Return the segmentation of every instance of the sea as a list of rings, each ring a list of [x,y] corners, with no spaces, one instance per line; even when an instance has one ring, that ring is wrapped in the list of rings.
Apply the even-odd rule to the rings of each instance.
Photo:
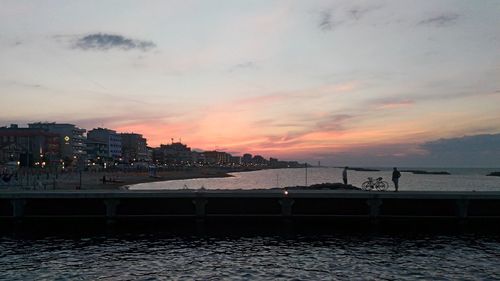
[[[109,229],[90,231],[83,226],[71,229],[52,229],[48,226],[37,229],[0,228],[0,280],[500,280],[500,235],[497,231],[479,230],[440,230],[411,228],[395,230],[369,229],[332,229],[325,231],[310,229],[306,231],[261,231],[253,229],[230,231],[231,227],[221,225],[216,231],[206,232],[184,230],[175,232],[176,225],[161,228]],[[203,187],[207,189],[240,189],[267,188],[302,185],[329,182],[341,182],[341,168],[309,168],[305,169],[284,169],[234,173],[232,177],[161,182],[136,185],[130,189],[197,189]],[[403,172],[400,184],[401,190],[500,191],[500,178],[484,176],[496,169],[437,169],[452,175],[419,175]],[[348,171],[349,181],[358,187],[368,177],[380,177],[390,179],[390,168],[374,172]]]
[[[256,189],[281,188],[295,186],[305,186],[314,184],[342,182],[342,168],[326,167],[310,167],[308,168],[276,169],[230,173],[231,177],[219,178],[205,178],[156,182],[133,185],[128,188],[134,190],[192,189]],[[487,176],[490,172],[500,171],[500,168],[426,168],[413,167],[409,168],[403,168],[399,170],[416,170],[430,172],[447,172],[451,175],[421,174],[414,174],[410,172],[403,172],[399,182],[399,191],[500,191],[500,177]],[[371,167],[370,169],[379,171],[364,171],[348,170],[348,183],[358,187],[369,177],[376,178],[381,177],[390,184],[390,189],[394,188],[392,181],[392,168]]]
[[[385,233],[365,233],[351,232],[325,235],[299,235],[291,236],[259,235],[233,235],[209,236],[173,235],[161,233],[88,235],[32,237],[8,236],[0,237],[0,280],[214,280],[500,280],[500,238],[492,234]]]

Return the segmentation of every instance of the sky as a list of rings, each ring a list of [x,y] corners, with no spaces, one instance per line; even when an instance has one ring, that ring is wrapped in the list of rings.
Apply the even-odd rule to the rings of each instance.
[[[226,151],[233,154],[249,153],[289,160],[319,161],[328,165],[418,165],[485,166],[500,166],[500,0],[466,1],[377,0],[365,1],[272,1],[268,0],[160,1],[34,1],[0,0],[0,126],[40,121],[71,123],[84,128],[106,127],[122,132],[143,133],[151,147],[179,140],[196,149]],[[472,145],[481,157],[472,162],[468,146],[458,147],[456,142]]]

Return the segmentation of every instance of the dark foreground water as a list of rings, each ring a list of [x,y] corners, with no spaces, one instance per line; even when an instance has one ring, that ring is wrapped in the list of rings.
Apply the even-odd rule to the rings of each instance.
[[[75,237],[53,236],[31,238],[8,235],[0,236],[0,280],[7,280],[416,280],[491,280],[500,279],[500,238],[495,234],[398,234],[350,233],[322,235],[300,235],[284,237],[271,235],[231,236],[202,236],[166,235],[150,234],[90,235],[86,237]]]

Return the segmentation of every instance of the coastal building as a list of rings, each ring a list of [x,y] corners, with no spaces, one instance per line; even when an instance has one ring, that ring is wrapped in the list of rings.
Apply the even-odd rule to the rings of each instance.
[[[96,141],[101,142],[106,144],[107,148],[107,157],[108,157],[114,160],[121,160],[122,156],[122,140],[121,135],[116,132],[116,131],[105,128],[97,128],[90,130],[87,134],[87,139],[91,141]]]
[[[148,163],[152,163],[153,162],[154,148],[153,148],[149,146],[147,146],[147,158],[146,158]]]
[[[206,163],[205,156],[203,153],[203,152],[196,151],[192,151],[191,155],[193,164],[194,163],[200,164],[204,164]]]
[[[202,153],[205,156],[203,157],[206,164],[214,165],[215,164],[220,164],[219,156],[219,152],[215,151],[206,151]]]
[[[300,168],[304,167],[304,164],[302,164],[297,161],[287,161],[286,163],[288,168]]]
[[[278,159],[276,158],[272,158],[272,156],[269,160],[269,166],[272,167],[280,167],[279,163],[280,163]]]
[[[14,124],[9,127],[0,127],[0,164],[14,163],[20,166],[27,167],[40,166],[38,167],[55,166],[59,164],[60,146],[58,134],[51,133],[44,130],[31,128],[20,128]]]
[[[131,133],[121,133],[122,147],[122,157],[125,163],[142,162],[148,162],[148,152],[147,141],[141,134]]]
[[[241,162],[242,157],[240,156],[230,156],[230,163],[234,165],[241,165],[241,164],[242,160]]]
[[[60,158],[68,164],[72,164],[74,165],[78,162],[82,162],[86,160],[86,139],[84,135],[87,130],[80,128],[73,124],[64,123],[46,122],[28,123],[29,128],[41,130],[58,135],[60,151]]]
[[[88,140],[87,138],[87,155],[89,162],[89,164],[96,164],[103,167],[105,167],[104,163],[111,164],[107,162],[112,162],[113,159],[109,157],[108,148],[108,144],[105,142],[100,141],[96,140]]]
[[[252,163],[252,154],[247,153],[242,156],[242,160],[241,161],[243,165],[248,165]]]
[[[255,155],[252,159],[252,163],[255,165],[268,165],[268,161],[266,159],[259,155]]]
[[[274,168],[300,168],[304,166],[296,161],[281,161],[276,158],[273,158],[271,157],[268,162],[269,167]]]
[[[229,153],[216,151],[207,151],[203,152],[205,160],[207,164],[220,164],[218,165],[231,163],[231,156]]]
[[[179,142],[166,145],[161,144],[159,148],[154,149],[153,155],[153,159],[155,163],[166,164],[183,164],[192,163],[193,161],[191,148],[186,145]]]

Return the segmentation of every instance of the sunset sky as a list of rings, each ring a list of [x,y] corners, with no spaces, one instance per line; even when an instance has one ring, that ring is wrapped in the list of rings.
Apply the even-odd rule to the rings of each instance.
[[[429,155],[438,140],[493,134],[500,141],[500,70],[500,0],[469,1],[268,1],[185,1],[0,1],[0,126],[34,121],[65,122],[89,129],[99,126],[126,132],[142,133],[153,146],[179,139],[196,149],[226,151],[234,154],[251,153],[293,160],[321,161],[326,164],[393,165],[400,163],[419,164],[418,160]],[[498,157],[500,148],[498,144],[489,148]],[[457,164],[466,165],[464,157]]]

